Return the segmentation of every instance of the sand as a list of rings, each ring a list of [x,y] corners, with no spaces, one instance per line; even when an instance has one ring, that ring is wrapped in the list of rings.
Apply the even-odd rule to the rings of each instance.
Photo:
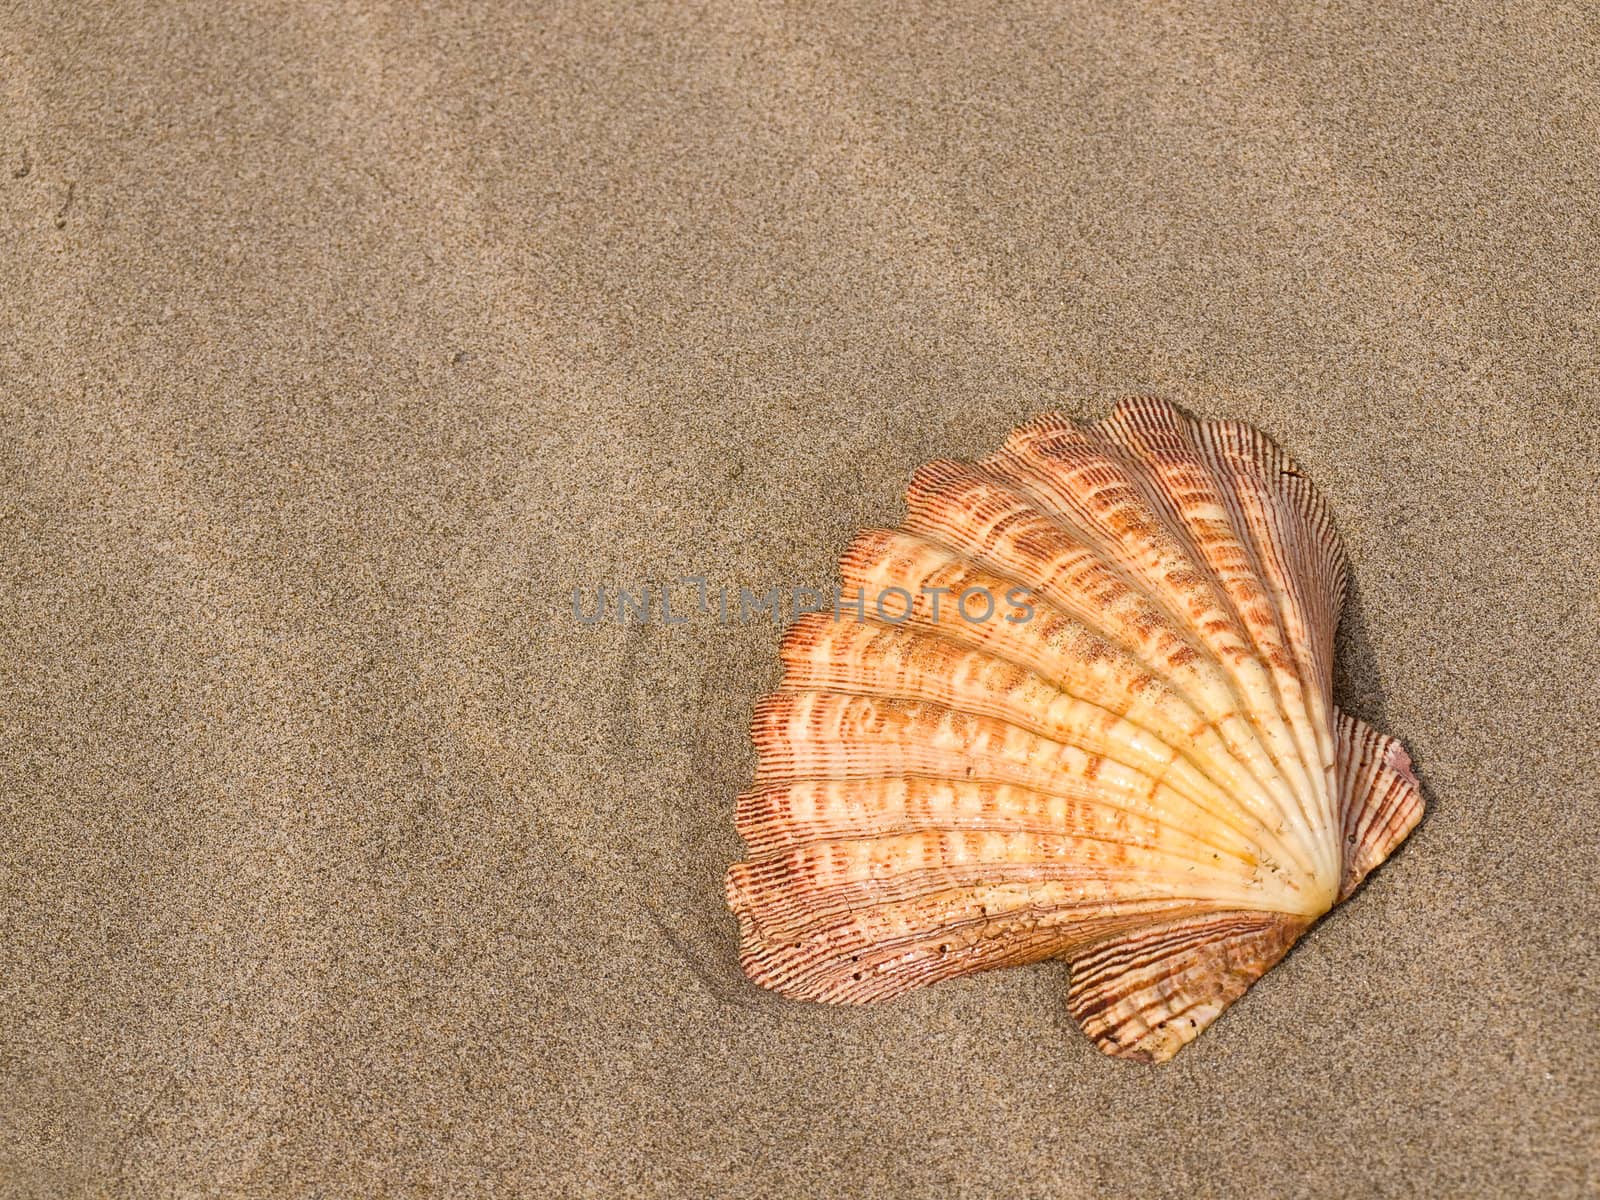
[[[723,4],[635,7],[130,5],[24,3],[0,16],[0,812],[0,1194],[22,1196],[1580,1196],[1598,1188],[1596,659],[1600,657],[1599,22],[1587,6],[1493,5],[1420,15],[1384,5],[1211,14],[1093,4],[1011,11]],[[953,982],[875,1009],[836,1011],[760,994],[739,976],[720,875],[741,852],[729,815],[754,763],[745,728],[752,701],[776,682],[777,622],[582,623],[571,594],[704,575],[713,587],[826,586],[854,528],[897,521],[907,473],[929,458],[983,454],[1015,423],[1050,406],[1092,418],[1133,390],[1258,424],[1291,451],[1331,499],[1353,556],[1357,591],[1342,637],[1339,700],[1408,743],[1427,785],[1431,813],[1403,850],[1199,1041],[1162,1069],[1103,1059],[1065,1016],[1065,967],[1051,963]]]

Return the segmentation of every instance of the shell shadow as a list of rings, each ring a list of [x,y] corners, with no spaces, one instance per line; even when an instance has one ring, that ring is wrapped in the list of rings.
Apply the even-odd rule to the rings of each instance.
[[[1393,733],[1388,727],[1387,696],[1377,657],[1371,645],[1368,620],[1358,579],[1352,571],[1349,579],[1343,612],[1336,636],[1334,682],[1334,700],[1339,707],[1385,733]]]
[[[749,639],[723,629],[722,634],[671,647],[677,678],[694,681],[685,689],[684,721],[677,734],[684,739],[683,771],[675,786],[674,817],[658,830],[666,855],[652,882],[653,901],[643,903],[646,917],[711,998],[720,1004],[756,1009],[784,1004],[783,998],[751,985],[740,966],[738,929],[724,899],[724,875],[728,866],[742,858],[743,847],[733,823],[734,799],[748,785],[753,774],[749,729],[751,696],[748,689],[728,686],[731,681],[752,679]],[[771,681],[763,681],[752,694],[770,691]],[[764,659],[776,659],[763,643]]]
[[[1398,738],[1410,756],[1423,798],[1423,815],[1416,829],[1335,908],[1336,912],[1361,893],[1384,866],[1402,857],[1434,811],[1435,799],[1427,781],[1423,763],[1418,761],[1416,749],[1404,730],[1395,728],[1390,720],[1387,691],[1377,656],[1371,644],[1369,620],[1358,581],[1353,570],[1349,579],[1343,613],[1336,637],[1333,700],[1342,710],[1364,721],[1380,732]]]

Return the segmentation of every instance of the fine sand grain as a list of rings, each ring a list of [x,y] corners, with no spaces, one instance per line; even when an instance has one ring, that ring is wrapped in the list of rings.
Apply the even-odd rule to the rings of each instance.
[[[0,17],[0,1196],[1543,1196],[1596,1195],[1600,662],[1600,19],[1591,5],[1323,6],[935,6],[265,5],[21,3]],[[1159,391],[1200,415],[1247,418],[1290,450],[1331,499],[1355,564],[1338,699],[1410,746],[1431,810],[1403,850],[1197,1043],[1159,1070],[1101,1058],[1065,1016],[1065,968],[1051,964],[959,980],[875,1009],[831,1010],[758,993],[739,975],[720,876],[740,853],[730,811],[754,764],[745,726],[753,699],[776,682],[777,622],[581,623],[571,594],[704,575],[713,588],[826,586],[854,529],[898,520],[907,473],[931,457],[980,455],[1042,408],[1095,418],[1123,391]]]

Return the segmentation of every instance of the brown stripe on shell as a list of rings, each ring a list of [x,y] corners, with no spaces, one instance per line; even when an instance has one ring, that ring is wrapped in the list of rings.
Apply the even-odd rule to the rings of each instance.
[[[1344,862],[1339,899],[1349,897],[1370,871],[1383,862],[1420,822],[1425,807],[1420,787],[1405,748],[1397,739],[1379,733],[1365,723],[1341,711],[1338,716],[1340,796]]]
[[[1186,918],[1172,924],[1149,927],[1106,942],[1073,959],[1068,1009],[1101,1050],[1109,1055],[1151,1062],[1165,1061],[1199,1034],[1257,979],[1281,959],[1310,922],[1307,918],[1248,912],[1228,912]]]

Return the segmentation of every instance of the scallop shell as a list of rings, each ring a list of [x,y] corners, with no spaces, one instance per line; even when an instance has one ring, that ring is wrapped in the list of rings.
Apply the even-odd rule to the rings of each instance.
[[[1287,455],[1248,425],[1191,420],[1162,400],[1134,397],[1088,428],[1049,414],[1015,430],[999,452],[975,464],[940,460],[914,474],[902,528],[863,532],[843,556],[840,604],[792,624],[782,643],[783,683],[754,712],[757,784],[737,801],[737,823],[750,855],[727,873],[727,899],[741,926],[743,970],[756,983],[794,997],[837,1003],[875,1002],[951,976],[1060,956],[1071,964],[1070,1012],[1105,1053],[1156,1062],[1172,1057],[1285,954],[1296,939],[1391,853],[1421,818],[1423,801],[1401,744],[1337,709],[1330,694],[1334,636],[1345,592],[1348,563],[1324,502]]]

